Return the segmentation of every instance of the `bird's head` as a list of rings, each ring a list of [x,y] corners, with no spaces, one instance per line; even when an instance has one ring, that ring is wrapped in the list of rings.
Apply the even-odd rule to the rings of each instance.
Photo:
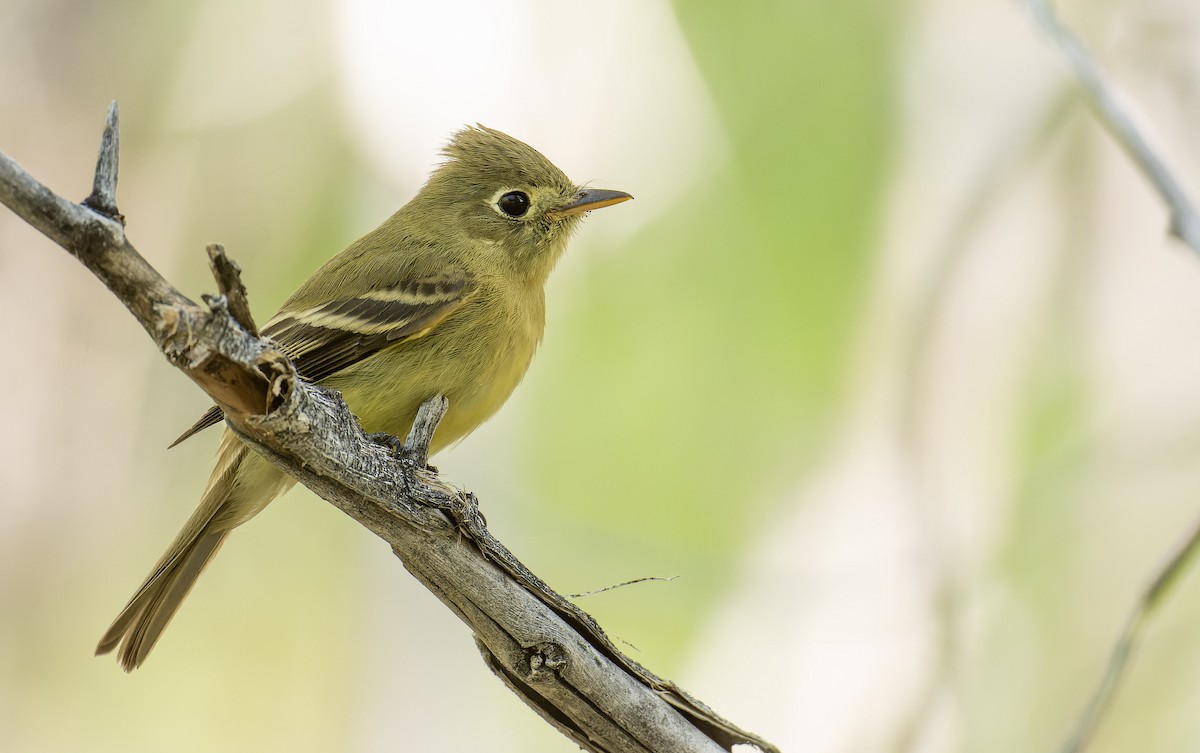
[[[457,132],[444,150],[447,160],[435,170],[417,198],[423,206],[449,209],[445,220],[453,225],[443,231],[466,236],[464,240],[488,248],[532,281],[543,282],[564,249],[568,237],[586,212],[632,199],[628,193],[578,186],[537,150],[497,130],[476,125]]]

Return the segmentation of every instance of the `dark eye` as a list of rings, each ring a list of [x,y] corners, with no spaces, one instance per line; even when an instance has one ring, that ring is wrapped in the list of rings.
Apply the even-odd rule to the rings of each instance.
[[[526,193],[519,191],[514,191],[503,194],[497,201],[497,207],[505,214],[511,217],[520,217],[524,215],[528,212],[530,205],[530,199]]]

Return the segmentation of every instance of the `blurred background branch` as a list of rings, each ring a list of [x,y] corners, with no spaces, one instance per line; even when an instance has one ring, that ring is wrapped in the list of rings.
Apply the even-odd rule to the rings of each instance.
[[[1200,255],[1200,218],[1170,163],[1153,148],[1095,59],[1080,40],[1054,11],[1049,0],[1026,0],[1027,6],[1042,29],[1065,56],[1099,119],[1140,169],[1163,200],[1169,211],[1171,233]],[[1061,750],[1065,753],[1079,753],[1087,748],[1096,730],[1110,709],[1124,677],[1127,666],[1150,618],[1167,598],[1200,547],[1200,522],[1196,522],[1189,535],[1166,560],[1146,588],[1114,644],[1109,661],[1093,694]]]
[[[1172,592],[1200,548],[1200,522],[1193,529],[1171,554],[1143,592],[1113,646],[1108,663],[1096,688],[1066,741],[1061,748],[1062,753],[1079,753],[1088,747],[1097,729],[1111,708],[1126,672],[1128,664],[1145,632],[1149,620]]]
[[[1166,204],[1170,214],[1170,232],[1190,247],[1195,253],[1200,254],[1200,217],[1174,170],[1151,144],[1146,134],[1135,124],[1134,119],[1096,60],[1081,41],[1055,13],[1049,0],[1025,0],[1029,10],[1046,34],[1065,56],[1100,120],[1142,171]]]

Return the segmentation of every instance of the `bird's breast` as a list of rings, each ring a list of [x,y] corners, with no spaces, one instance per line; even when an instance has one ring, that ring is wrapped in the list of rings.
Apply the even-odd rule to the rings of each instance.
[[[430,450],[435,452],[461,439],[493,415],[506,401],[523,378],[540,341],[544,325],[544,305],[541,290],[527,291],[482,286],[476,295],[425,336],[384,350],[343,374],[330,378],[329,385],[340,390],[367,432],[386,432],[402,437],[409,431],[419,405],[436,394],[444,395],[449,402],[448,411],[436,433]]]

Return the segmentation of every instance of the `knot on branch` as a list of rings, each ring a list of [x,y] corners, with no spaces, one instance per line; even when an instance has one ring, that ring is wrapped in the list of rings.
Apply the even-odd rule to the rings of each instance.
[[[153,334],[163,353],[172,364],[180,368],[192,368],[201,360],[197,351],[201,350],[206,354],[210,351],[201,344],[197,336],[199,327],[197,320],[197,312],[186,307],[170,304],[160,304],[153,307],[155,318]]]
[[[567,653],[561,645],[551,642],[540,642],[525,649],[525,653],[528,669],[527,679],[532,682],[543,682],[555,680],[568,663]]]
[[[293,368],[289,360],[280,351],[270,350],[264,350],[256,363],[256,369],[267,382],[266,399],[263,408],[264,415],[270,414],[278,410],[286,403],[294,388],[294,375]]]
[[[209,312],[188,304],[157,304],[152,333],[168,360],[182,370],[214,398],[223,411],[249,415],[266,415],[282,406],[294,388],[295,370],[288,359],[242,327],[235,317],[225,296],[203,296]]]

